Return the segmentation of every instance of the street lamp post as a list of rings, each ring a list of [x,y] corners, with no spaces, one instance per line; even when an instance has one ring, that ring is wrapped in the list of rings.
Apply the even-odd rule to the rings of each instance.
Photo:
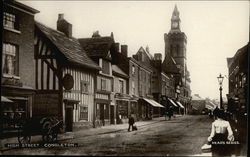
[[[222,85],[224,77],[220,74],[219,77],[217,77],[220,87],[219,89],[220,91],[220,104],[219,108],[222,108]]]

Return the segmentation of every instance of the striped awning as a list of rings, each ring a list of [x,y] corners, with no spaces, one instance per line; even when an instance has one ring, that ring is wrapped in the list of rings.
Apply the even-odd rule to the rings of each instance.
[[[164,108],[164,106],[163,106],[157,102],[151,99],[143,98],[143,100],[144,100],[150,104],[154,107],[160,107]]]
[[[176,107],[178,107],[176,104],[172,99],[168,98],[168,99],[171,103],[173,105]]]
[[[184,108],[184,106],[178,101],[176,101],[178,105],[182,108]]]

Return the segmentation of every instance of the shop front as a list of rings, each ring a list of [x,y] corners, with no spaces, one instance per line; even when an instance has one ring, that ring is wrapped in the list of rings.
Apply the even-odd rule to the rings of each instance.
[[[10,135],[17,132],[18,125],[20,121],[32,117],[32,111],[33,97],[35,93],[33,89],[31,88],[4,86],[3,84],[2,88],[1,103],[1,132],[4,134],[8,134]],[[7,136],[9,135],[5,135],[5,137]]]

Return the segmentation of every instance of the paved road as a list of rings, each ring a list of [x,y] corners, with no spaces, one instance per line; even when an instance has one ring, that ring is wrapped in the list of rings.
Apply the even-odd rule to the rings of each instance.
[[[128,132],[126,128],[121,129],[111,129],[113,126],[94,130],[95,133],[85,133],[91,130],[84,130],[74,133],[74,138],[62,141],[59,142],[64,143],[78,143],[79,147],[63,148],[33,148],[17,149],[3,152],[3,154],[47,154],[80,155],[120,155],[124,156],[129,155],[157,156],[161,155],[168,156],[178,155],[179,156],[187,156],[202,155],[201,147],[205,142],[210,133],[211,120],[206,116],[195,116],[185,115],[187,116],[177,117],[170,121],[160,120],[138,126],[138,131]],[[101,131],[106,129],[111,131]],[[204,155],[210,155],[209,153]]]

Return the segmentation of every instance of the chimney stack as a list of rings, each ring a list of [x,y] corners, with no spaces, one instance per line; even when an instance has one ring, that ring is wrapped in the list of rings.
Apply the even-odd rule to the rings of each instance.
[[[120,45],[119,43],[115,43],[115,51],[116,53],[121,51],[119,49]]]
[[[68,23],[64,18],[64,14],[58,14],[57,26],[57,30],[63,32],[67,37],[71,38],[72,36],[72,24]]]
[[[128,45],[121,45],[121,52],[124,56],[128,57]]]
[[[155,53],[154,55],[154,59],[157,60],[162,60],[162,54],[160,53]]]

